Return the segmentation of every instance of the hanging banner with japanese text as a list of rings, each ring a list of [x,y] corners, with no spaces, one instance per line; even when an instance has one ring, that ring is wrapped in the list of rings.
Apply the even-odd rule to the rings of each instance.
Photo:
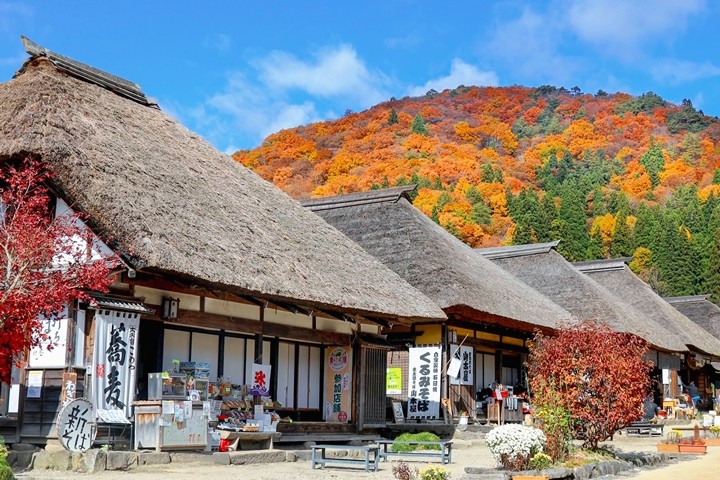
[[[252,382],[249,394],[261,396],[268,396],[269,394],[270,379],[271,373],[271,365],[266,365],[253,363],[252,372]]]
[[[337,422],[346,423],[351,420],[352,394],[352,349],[348,346],[338,346],[336,347],[329,347],[327,351],[325,375],[325,408],[324,419],[329,422]]]
[[[452,357],[460,359],[460,366],[458,375],[455,377],[450,376],[450,384],[455,385],[473,385],[474,381],[474,371],[473,364],[474,350],[472,346],[464,346],[451,345],[450,350]]]
[[[441,381],[440,376],[441,372],[440,363],[442,349],[439,345],[429,347],[417,347],[409,349],[408,419],[419,418],[430,419],[439,417],[439,412]]]
[[[29,362],[31,368],[56,367],[65,367],[66,363],[68,328],[68,311],[66,307],[63,312],[56,317],[44,318],[40,318],[41,327],[39,331],[39,344],[31,348]]]
[[[134,398],[134,393],[136,382],[137,346],[140,316],[136,313],[122,312],[111,310],[98,310],[95,315],[95,331],[93,365],[93,402],[97,409],[123,409],[127,418],[131,416],[131,404]]]

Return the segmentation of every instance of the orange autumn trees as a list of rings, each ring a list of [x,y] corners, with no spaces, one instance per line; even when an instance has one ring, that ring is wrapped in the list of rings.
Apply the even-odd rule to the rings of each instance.
[[[575,88],[569,90],[546,85],[538,87],[459,87],[416,97],[398,98],[341,118],[287,129],[268,136],[258,148],[236,152],[233,157],[297,198],[327,196],[398,185],[416,184],[415,205],[449,231],[473,247],[559,239],[575,244],[574,257],[589,259],[612,254],[616,219],[634,219],[643,205],[664,211],[679,209],[673,201],[679,191],[696,186],[693,196],[707,214],[700,220],[695,207],[682,206],[679,221],[700,223],[688,227],[699,245],[711,245],[708,220],[720,188],[720,122],[695,110],[689,102],[674,106],[651,92],[637,97],[622,93],[588,95]],[[636,224],[628,221],[624,250],[646,248],[651,268],[663,261],[662,248],[648,244],[652,236],[645,235],[648,219],[642,218]],[[568,202],[580,202],[569,221]],[[560,238],[570,231],[577,232],[577,239]]]

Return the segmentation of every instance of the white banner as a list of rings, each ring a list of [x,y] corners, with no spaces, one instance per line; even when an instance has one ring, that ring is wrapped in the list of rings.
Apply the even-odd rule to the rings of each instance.
[[[131,417],[131,403],[134,398],[134,393],[136,382],[137,344],[140,316],[136,313],[122,312],[110,310],[98,310],[95,315],[95,331],[93,365],[94,378],[93,383],[93,402],[96,408],[109,410],[116,409],[124,410],[126,417]]]
[[[453,385],[473,385],[474,381],[474,371],[473,364],[474,350],[472,346],[464,346],[451,345],[451,352],[454,358],[459,358],[460,363],[458,375],[450,378],[450,383]]]
[[[439,417],[439,410],[441,381],[440,377],[441,373],[440,362],[442,349],[439,345],[430,347],[418,347],[409,349],[409,379],[408,402],[408,418],[421,418],[430,419]]]
[[[40,319],[42,327],[39,333],[41,335],[39,345],[31,347],[29,363],[31,368],[56,367],[65,367],[66,363],[68,324],[68,311],[66,307],[63,312],[56,318],[44,318]]]
[[[267,396],[269,395],[271,369],[271,365],[266,365],[253,363],[252,370],[252,382],[250,392],[252,395]]]

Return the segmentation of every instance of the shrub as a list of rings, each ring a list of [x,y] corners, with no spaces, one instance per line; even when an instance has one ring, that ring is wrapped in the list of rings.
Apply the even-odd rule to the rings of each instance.
[[[11,468],[7,462],[7,458],[8,450],[4,442],[4,438],[0,436],[0,480],[12,480],[15,478],[13,472]]]
[[[415,441],[438,442],[441,440],[439,436],[430,432],[422,432],[414,434],[408,433],[402,434],[395,439],[399,441]],[[408,452],[416,450],[440,450],[440,445],[422,445],[402,444],[395,443],[392,447],[392,452]]]
[[[534,406],[535,410],[535,416],[539,423],[539,427],[545,434],[547,438],[545,452],[556,462],[564,461],[572,448],[573,433],[572,422],[569,410],[565,406],[559,390],[555,385],[540,381],[536,383]]]
[[[450,479],[451,475],[447,470],[442,467],[438,466],[429,466],[419,470],[418,475],[420,480],[446,480]]]
[[[649,390],[652,363],[642,359],[648,347],[645,342],[632,334],[616,332],[606,325],[590,322],[584,322],[560,330],[554,337],[537,334],[531,347],[528,362],[528,375],[531,380],[531,388],[535,393],[535,403],[543,403],[542,395],[550,389],[542,390],[542,384],[555,386],[561,406],[570,414],[576,439],[582,435],[585,441],[583,448],[596,449],[599,442],[604,441],[624,426],[638,419],[641,414],[641,405]]]
[[[720,425],[714,425],[710,427],[709,428],[709,432],[716,438],[720,437]]]
[[[531,469],[537,470],[541,470],[549,468],[553,463],[553,459],[548,455],[544,453],[540,452],[534,455],[530,460],[529,465]]]
[[[416,478],[417,469],[412,469],[406,463],[401,461],[396,464],[392,466],[392,472],[394,477],[399,480],[415,480]]]
[[[487,434],[485,440],[491,452],[497,461],[505,468],[512,471],[527,469],[531,458],[536,454],[543,451],[546,441],[546,436],[540,429],[514,424],[507,424],[495,428]]]

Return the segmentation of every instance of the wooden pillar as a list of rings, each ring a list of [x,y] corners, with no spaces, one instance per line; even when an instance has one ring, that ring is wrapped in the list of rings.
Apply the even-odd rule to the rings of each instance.
[[[255,333],[254,352],[254,363],[262,363],[263,345],[263,333],[264,327],[265,305],[260,305],[259,317],[260,325],[259,333]],[[261,400],[259,395],[254,395],[254,403],[258,404]],[[250,384],[252,384],[252,380],[251,378]]]

